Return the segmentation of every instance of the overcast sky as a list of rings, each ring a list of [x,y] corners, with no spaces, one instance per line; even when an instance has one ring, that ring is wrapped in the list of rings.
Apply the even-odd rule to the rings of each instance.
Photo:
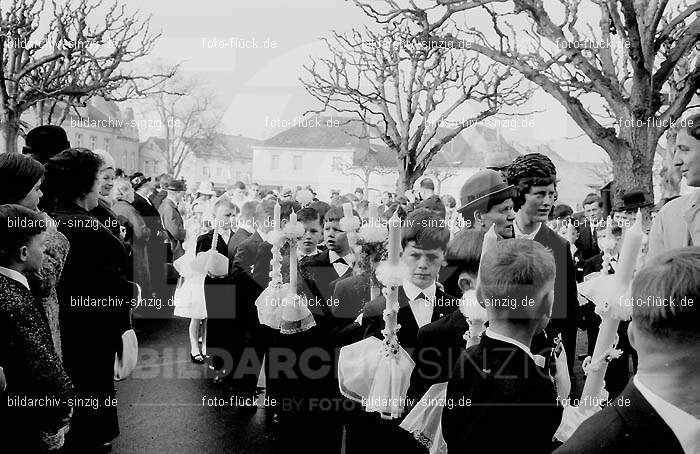
[[[265,139],[285,128],[273,128],[276,120],[290,120],[317,104],[303,89],[298,80],[302,73],[302,64],[308,62],[309,56],[325,51],[318,39],[333,30],[343,31],[369,23],[369,19],[351,2],[343,0],[278,0],[246,1],[204,0],[199,2],[188,0],[152,0],[146,3],[134,0],[126,0],[127,6],[154,15],[151,22],[154,30],[161,30],[163,35],[153,52],[153,57],[171,62],[180,62],[186,75],[196,77],[217,91],[218,100],[226,110],[222,123],[224,132]],[[598,161],[603,152],[585,138],[561,142],[562,138],[581,136],[581,132],[568,117],[562,107],[547,95],[539,92],[525,109],[545,111],[532,116],[532,128],[503,129],[503,136],[527,142],[534,140],[555,141],[563,144],[556,149],[569,160]],[[254,39],[259,47],[254,49],[234,48],[237,43],[251,45]],[[275,41],[275,48],[265,48],[265,40]],[[216,43],[226,43],[224,48],[209,48]]]

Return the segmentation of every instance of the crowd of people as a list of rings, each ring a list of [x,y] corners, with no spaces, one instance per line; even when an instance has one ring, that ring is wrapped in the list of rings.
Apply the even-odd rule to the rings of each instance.
[[[0,407],[9,452],[101,452],[119,435],[115,382],[132,352],[128,338],[139,318],[174,316],[187,318],[190,360],[209,371],[211,384],[240,402],[242,411],[256,411],[263,395],[265,416],[283,451],[328,453],[429,452],[635,452],[699,452],[700,434],[697,382],[700,336],[697,301],[700,297],[700,189],[656,206],[642,190],[627,191],[608,214],[598,193],[587,194],[578,212],[557,200],[557,170],[550,158],[537,152],[517,157],[508,167],[480,170],[464,182],[458,198],[438,195],[429,177],[403,196],[385,192],[375,204],[361,188],[345,195],[334,190],[326,200],[310,186],[273,190],[237,181],[220,194],[206,181],[194,189],[164,173],[155,179],[139,172],[126,176],[106,151],[72,147],[60,126],[41,126],[28,132],[23,153],[0,155]],[[375,222],[385,226],[393,215],[401,219],[401,264],[404,275],[398,290],[398,343],[414,363],[402,414],[394,418],[365,410],[366,404],[348,396],[338,375],[339,350],[367,338],[384,338],[386,293],[376,268],[387,259],[387,240],[365,241],[348,232],[347,210],[364,225]],[[660,296],[692,303],[672,306],[634,305],[632,321],[619,324],[617,345],[622,356],[609,362],[605,379],[610,404],[587,420],[564,445],[553,438],[561,421],[564,399],[581,395],[574,368],[579,329],[587,332],[587,356],[592,356],[601,320],[593,302],[577,286],[603,274],[615,274],[624,237],[641,211],[645,235],[630,294],[639,301]],[[260,303],[278,277],[284,283],[296,278],[296,294],[311,314],[284,332],[261,320]],[[421,429],[406,429],[402,422],[437,385],[446,386],[446,403],[437,415],[441,444]],[[678,133],[676,159],[689,187],[700,187],[700,126],[683,129]],[[297,221],[304,227],[297,242],[277,248],[279,229]],[[485,309],[485,325],[475,334],[466,307],[476,301]],[[174,302],[153,308],[140,305],[144,298]],[[372,377],[358,376],[352,379],[366,383]]]

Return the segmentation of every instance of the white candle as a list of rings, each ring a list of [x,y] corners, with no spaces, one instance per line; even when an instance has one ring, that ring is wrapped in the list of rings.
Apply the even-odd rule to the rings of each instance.
[[[642,217],[641,210],[638,210],[635,223],[625,232],[615,276],[622,282],[627,283],[631,281],[642,241],[643,234],[642,227]]]
[[[281,229],[281,207],[279,203],[280,202],[277,202],[274,207],[274,216],[273,214],[274,229],[277,230]]]
[[[375,203],[370,203],[368,207],[369,217],[369,222],[371,226],[374,226],[376,222],[377,222],[379,217],[378,212],[378,205]]]
[[[388,254],[389,260],[392,265],[398,265],[401,251],[401,234],[400,221],[396,211],[389,221],[389,225]]]
[[[295,212],[293,210],[292,213],[291,212],[289,222],[292,223],[296,223],[297,221],[297,216]]]
[[[351,218],[353,217],[353,211],[352,204],[348,202],[344,203],[343,204],[343,209],[344,217]]]
[[[290,252],[289,254],[290,276],[290,289],[295,293],[297,289],[297,267],[298,263],[297,254],[297,250],[296,246],[294,246],[289,248]]]

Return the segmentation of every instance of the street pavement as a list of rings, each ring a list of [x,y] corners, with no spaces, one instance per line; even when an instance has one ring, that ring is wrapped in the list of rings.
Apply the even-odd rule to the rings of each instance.
[[[190,320],[174,318],[165,320],[137,319],[134,323],[139,341],[139,360],[137,368],[129,378],[116,384],[121,435],[113,442],[113,453],[250,453],[271,454],[279,452],[275,446],[274,431],[267,426],[263,407],[253,410],[233,406],[223,390],[214,388],[208,383],[206,366],[191,363],[187,330]]]
[[[190,320],[177,318],[162,319],[136,319],[134,324],[139,342],[139,361],[136,369],[130,377],[116,384],[121,435],[113,443],[113,453],[237,453],[275,454],[285,451],[277,446],[274,428],[266,421],[264,408],[253,409],[233,406],[224,390],[212,387],[207,378],[207,366],[190,363],[187,328]],[[575,369],[576,385],[580,394],[584,378],[580,365],[581,361],[577,359]],[[585,353],[587,336],[580,330],[577,345],[578,354]]]

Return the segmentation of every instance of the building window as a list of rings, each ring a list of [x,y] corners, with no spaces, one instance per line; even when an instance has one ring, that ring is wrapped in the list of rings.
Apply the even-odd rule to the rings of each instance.
[[[293,161],[293,168],[295,171],[303,169],[302,168],[302,156],[294,156]]]
[[[202,174],[205,176],[209,176],[209,168],[207,166],[203,166],[202,169]]]
[[[131,167],[135,169],[138,165],[138,163],[136,158],[136,154],[137,153],[133,152],[131,154],[131,163],[132,163]]]
[[[274,170],[279,170],[280,164],[279,160],[281,156],[277,155],[272,155],[271,158],[271,169]]]
[[[127,156],[125,152],[121,157],[122,167],[124,170],[129,171],[131,170],[127,167]]]
[[[217,167],[217,177],[222,177],[223,175],[223,169],[221,167]]]
[[[110,143],[110,139],[105,137],[104,140],[104,147],[105,151],[109,151]]]
[[[90,136],[90,149],[92,150],[96,149],[97,145],[97,137],[95,136]]]
[[[82,144],[83,138],[83,134],[81,133],[76,133],[76,143],[78,147],[82,147],[83,143]]]

